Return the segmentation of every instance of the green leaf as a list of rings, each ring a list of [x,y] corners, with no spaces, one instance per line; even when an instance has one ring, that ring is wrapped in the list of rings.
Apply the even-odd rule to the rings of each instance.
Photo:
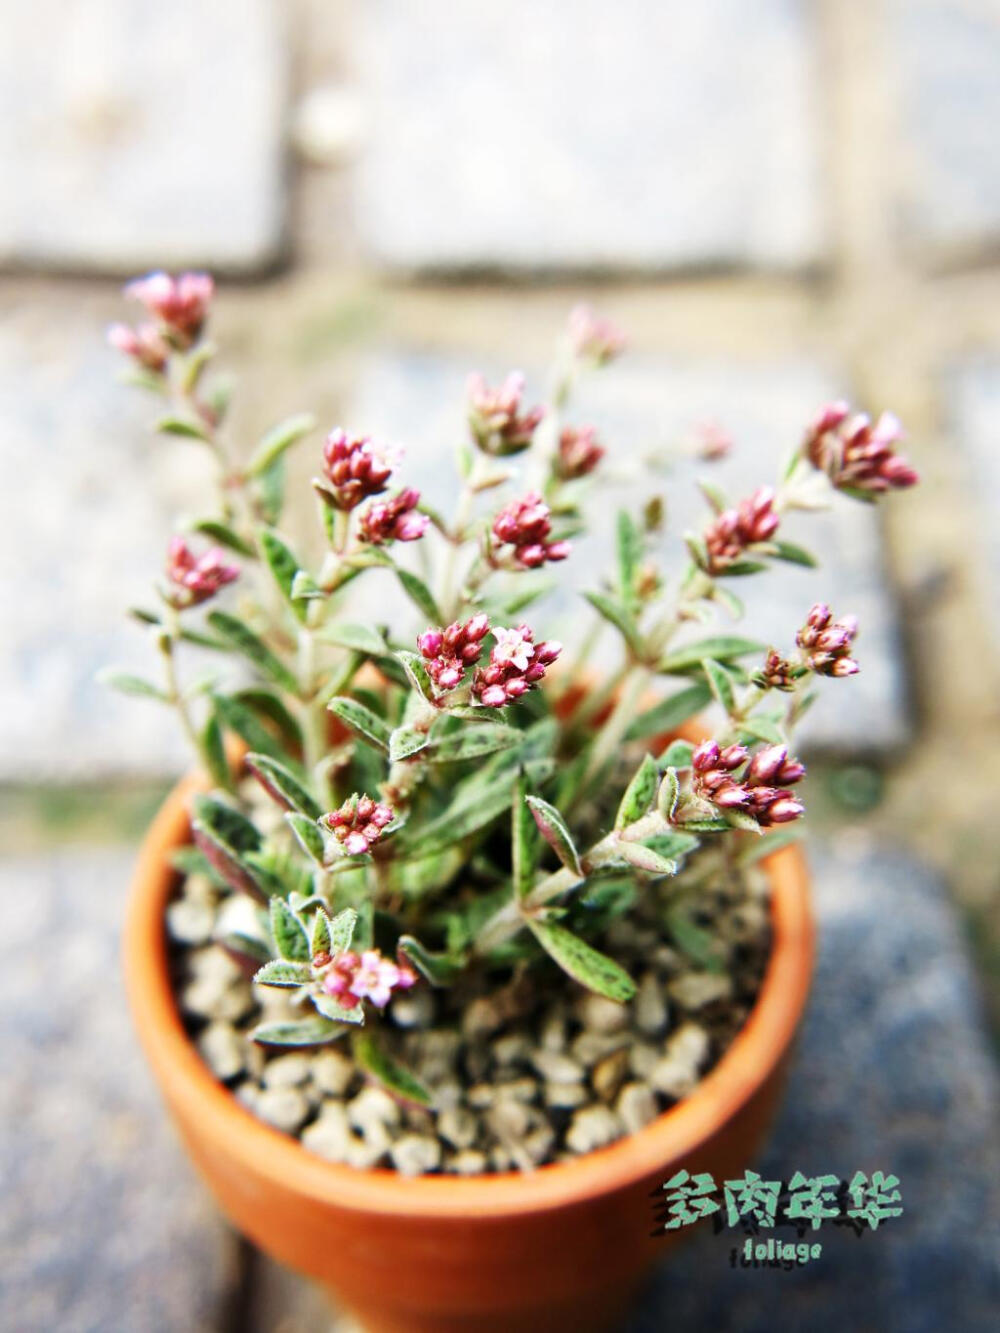
[[[336,955],[350,948],[355,933],[359,928],[360,915],[358,911],[349,907],[338,912],[330,922],[330,951]]]
[[[434,688],[421,656],[409,650],[398,650],[395,655],[397,659],[401,664],[410,683],[417,692],[425,701],[430,702],[434,699]]]
[[[794,543],[781,540],[771,542],[775,550],[776,557],[784,561],[815,569],[819,562],[813,554],[806,549]]]
[[[415,856],[439,851],[482,830],[508,809],[516,770],[502,774],[493,774],[490,781],[485,784],[477,782],[468,792],[461,790],[445,811],[424,825],[407,848],[408,855]],[[551,764],[545,760],[532,760],[525,764],[525,772],[534,786],[551,772]]]
[[[394,763],[401,761],[425,749],[428,743],[427,731],[411,726],[400,726],[393,730],[389,738],[389,760]]]
[[[744,604],[734,593],[722,584],[716,583],[713,589],[712,598],[724,606],[731,617],[735,620],[741,619],[745,612]]]
[[[658,670],[664,674],[681,673],[699,666],[706,657],[723,661],[765,651],[765,646],[758,641],[736,636],[715,636],[687,645],[668,654],[659,662]]]
[[[664,699],[635,718],[625,734],[624,740],[637,740],[652,736],[658,736],[671,731],[704,708],[713,696],[707,684],[699,682]]]
[[[707,970],[715,972],[720,970],[722,960],[719,940],[712,932],[696,924],[690,913],[691,909],[678,902],[668,907],[665,914],[665,925],[675,944],[687,958]]]
[[[317,820],[323,812],[319,804],[299,779],[281,762],[266,754],[253,753],[246,755],[245,764],[272,798],[289,811],[296,811],[310,819]]]
[[[222,732],[217,715],[213,710],[209,715],[204,726],[201,737],[202,748],[211,778],[216,785],[228,788],[232,783],[232,777],[226,756]]]
[[[160,702],[171,703],[169,694],[152,683],[138,676],[111,668],[103,668],[96,675],[96,680],[101,684],[128,696],[154,699]]]
[[[291,587],[291,598],[295,603],[313,600],[324,600],[327,595],[316,583],[312,576],[304,569],[300,568],[295,574]]]
[[[372,1033],[366,1032],[355,1037],[353,1051],[356,1062],[391,1093],[407,1101],[426,1106],[432,1103],[431,1093],[413,1073],[386,1053]]]
[[[676,740],[669,744],[658,758],[658,762],[661,766],[682,769],[691,767],[694,745],[688,741]]]
[[[704,658],[702,665],[713,695],[729,716],[735,710],[735,699],[732,679],[723,667],[716,661],[710,658]]]
[[[664,818],[669,821],[673,819],[676,810],[680,792],[679,782],[676,768],[668,767],[665,772],[659,788],[657,799],[657,808]]]
[[[282,595],[298,620],[304,623],[308,614],[308,608],[303,601],[293,596],[293,587],[300,570],[299,562],[287,544],[274,532],[264,528],[259,535],[263,556]]]
[[[443,624],[444,618],[432,594],[426,584],[417,576],[411,572],[400,567],[396,567],[397,576],[404,590],[410,599],[429,620],[435,626]]]
[[[170,854],[169,861],[172,867],[185,876],[192,875],[205,875],[218,887],[229,888],[228,880],[221,876],[202,851],[196,846],[189,844],[176,849]]]
[[[236,851],[241,852],[258,850],[261,844],[261,835],[251,820],[231,805],[211,795],[199,794],[193,798],[192,807],[194,818],[222,838]]]
[[[211,626],[239,652],[246,657],[266,676],[289,693],[296,694],[298,690],[298,683],[293,673],[272,651],[252,629],[237,617],[225,612],[217,610],[209,613],[207,619]]]
[[[774,720],[758,713],[742,720],[739,725],[741,739],[758,740],[764,741],[770,744],[784,744],[784,739],[781,729]]]
[[[304,1047],[324,1044],[342,1035],[343,1029],[330,1020],[318,1016],[297,1022],[282,1022],[260,1025],[250,1034],[252,1039],[259,1044],[298,1047]]]
[[[288,448],[314,429],[316,425],[316,418],[309,414],[299,414],[286,419],[268,431],[258,445],[251,457],[246,469],[248,476],[258,476],[267,471],[284,453]]]
[[[619,1003],[624,1003],[632,999],[636,991],[635,984],[624,970],[615,962],[560,925],[550,921],[530,920],[529,926],[541,945],[563,970],[585,987]]]
[[[715,514],[721,514],[728,506],[728,502],[724,493],[719,487],[705,479],[699,479],[698,486],[709,503]]]
[[[280,520],[284,504],[285,482],[284,461],[280,458],[257,477],[255,490],[258,509],[263,520],[272,525],[277,524]]]
[[[427,949],[412,935],[402,935],[398,942],[398,951],[435,987],[446,987],[464,971],[464,960],[443,952],[433,952]]]
[[[375,658],[385,656],[388,650],[383,635],[367,625],[343,622],[335,622],[323,628],[319,636],[323,640]]]
[[[163,416],[157,423],[156,430],[161,433],[179,437],[194,439],[204,442],[210,442],[210,438],[203,424],[194,419],[173,415]]]
[[[725,822],[731,827],[753,834],[758,837],[762,836],[762,828],[752,814],[738,809],[727,809],[724,813]]]
[[[362,704],[351,698],[344,696],[338,696],[329,701],[327,706],[351,731],[376,748],[384,751],[388,749],[391,731],[389,727],[383,719]]]
[[[619,630],[634,654],[641,655],[643,647],[641,638],[637,624],[627,608],[615,599],[599,592],[585,592],[584,596],[601,616]]]
[[[584,873],[576,847],[560,812],[552,805],[539,796],[528,795],[525,799],[539,830],[549,845],[554,850],[562,865],[582,878]]]
[[[697,817],[695,818],[684,818],[682,828],[689,830],[693,833],[715,833],[728,831],[732,826],[722,817]]]
[[[272,935],[277,949],[282,959],[295,962],[308,962],[311,958],[308,935],[303,924],[289,906],[276,896],[270,903],[270,915]]]
[[[633,616],[638,608],[638,600],[635,593],[636,577],[643,553],[643,543],[642,534],[629,513],[624,510],[619,510],[617,518],[617,551],[620,595],[625,606]]]
[[[654,876],[671,876],[676,874],[679,868],[677,862],[661,855],[646,844],[623,841],[619,841],[617,848],[619,856],[635,869]]]
[[[192,835],[196,844],[220,876],[231,886],[262,900],[268,897],[257,878],[244,863],[245,857],[260,847],[260,836],[253,824],[237,811],[212,797],[198,795],[193,804]]]
[[[253,545],[240,536],[234,529],[221,521],[209,518],[194,520],[190,526],[190,530],[200,534],[248,558],[256,558],[256,551]]]
[[[511,849],[512,861],[512,878],[515,897],[522,899],[529,894],[534,884],[538,845],[538,833],[532,811],[526,800],[528,793],[527,781],[522,771],[515,781],[512,794]]]
[[[428,750],[428,758],[431,763],[459,762],[505,750],[519,743],[524,734],[515,728],[494,724],[478,724],[471,727],[431,741]]]
[[[659,768],[652,756],[647,753],[643,758],[637,771],[628,785],[619,805],[614,826],[616,830],[620,830],[634,823],[648,812],[655,798],[660,777]]]
[[[286,814],[285,818],[297,840],[309,857],[319,866],[324,865],[325,843],[322,833],[314,821],[301,814],[294,812]]]
[[[280,741],[259,720],[255,713],[238,699],[232,696],[217,694],[212,696],[213,708],[223,726],[242,738],[254,751],[280,757],[285,751]]]
[[[765,571],[768,567],[766,562],[747,559],[733,562],[719,571],[717,577],[746,576]]]
[[[326,1018],[339,1023],[347,1023],[355,1025],[364,1025],[364,1007],[360,1003],[351,1008],[347,1008],[338,1003],[334,997],[323,994],[313,994],[311,997],[314,1007]]]
[[[321,906],[316,912],[313,918],[310,943],[312,957],[321,952],[332,953],[330,920]]]
[[[213,942],[233,954],[252,963],[261,964],[271,961],[271,953],[268,945],[258,938],[237,930],[229,930],[213,935]]]
[[[429,854],[392,862],[387,866],[387,885],[390,891],[400,893],[407,897],[417,897],[445,887],[466,864],[465,852],[459,847],[451,846]]]
[[[672,831],[655,834],[649,838],[643,839],[643,844],[665,858],[671,860],[679,860],[700,846],[700,840],[691,834]]]
[[[255,974],[253,981],[258,984],[285,987],[298,987],[308,984],[312,979],[311,969],[306,963],[292,962],[279,959],[267,962]]]
[[[280,734],[285,745],[285,752],[302,750],[303,739],[300,725],[281,698],[266,688],[248,687],[236,691],[227,697],[234,703],[250,711],[265,722],[273,724]],[[272,753],[272,749],[253,744],[245,736],[251,749]],[[234,725],[233,730],[243,734]],[[273,736],[270,743],[274,746]]]

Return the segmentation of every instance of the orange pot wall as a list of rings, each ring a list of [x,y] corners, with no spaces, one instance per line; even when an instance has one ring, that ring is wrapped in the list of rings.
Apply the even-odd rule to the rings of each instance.
[[[812,966],[813,941],[806,864],[799,848],[784,849],[765,863],[772,880],[774,947],[757,1006],[724,1058],[690,1096],[639,1133],[576,1161],[541,1168],[530,1175],[404,1179],[387,1170],[361,1172],[311,1156],[298,1142],[255,1119],[208,1071],[185,1033],[170,985],[163,917],[174,883],[168,853],[188,839],[187,803],[199,780],[190,777],[170,794],[144,841],[134,881],[124,939],[127,990],[140,1039],[193,1161],[231,1222],[277,1259],[324,1284],[375,1333],[495,1333],[610,1328],[645,1271],[674,1238],[652,1237],[652,1197],[667,1177],[682,1166],[721,1179],[737,1174],[753,1159],[775,1110],[787,1054],[805,1005]]]

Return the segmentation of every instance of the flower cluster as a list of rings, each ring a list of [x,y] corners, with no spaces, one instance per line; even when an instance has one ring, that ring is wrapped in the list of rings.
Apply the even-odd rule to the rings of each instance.
[[[237,579],[240,573],[239,566],[228,562],[221,548],[213,548],[197,557],[182,537],[176,536],[169,543],[166,571],[171,586],[166,595],[171,604],[180,609],[200,604],[214,596],[221,588]]]
[[[770,540],[779,526],[779,515],[774,511],[775,491],[770,487],[762,486],[737,506],[725,510],[716,517],[704,531],[703,537],[707,553],[708,572],[714,575],[723,573],[742,559],[747,549]]]
[[[859,669],[858,663],[850,655],[853,643],[858,631],[858,623],[855,616],[850,615],[834,620],[830,608],[821,602],[811,608],[804,625],[798,633],[796,641],[810,669],[820,675],[836,677],[845,677],[857,673]]]
[[[606,451],[598,442],[595,427],[588,426],[583,428],[566,427],[561,431],[556,455],[553,465],[556,476],[563,481],[579,479],[593,472],[602,460]]]
[[[469,403],[468,421],[474,440],[485,453],[500,456],[518,453],[530,447],[536,429],[544,415],[544,408],[537,407],[521,411],[526,378],[520,371],[510,372],[498,388],[491,388],[481,373],[475,373],[469,377],[467,388]]]
[[[789,692],[795,689],[796,682],[804,673],[805,669],[786,659],[775,648],[769,648],[762,669],[752,677],[753,683],[762,690],[776,689],[785,692]]]
[[[865,413],[852,414],[849,404],[841,401],[824,407],[806,434],[803,450],[814,467],[825,473],[835,488],[868,497],[893,489],[905,488],[915,484],[919,477],[906,458],[894,451],[903,436],[902,428],[896,417],[886,411],[874,424]]]
[[[407,542],[417,540],[424,535],[429,525],[429,518],[417,510],[421,494],[413,488],[405,488],[389,499],[373,501],[359,516],[359,536],[362,541],[370,544],[381,545],[396,540]]]
[[[329,829],[348,855],[355,856],[368,852],[381,838],[386,828],[393,820],[394,812],[391,807],[368,796],[354,794],[339,809],[323,816],[321,822]]]
[[[514,547],[512,558],[516,567],[535,568],[547,562],[561,561],[569,555],[572,545],[566,540],[548,541],[551,534],[550,509],[538,492],[529,492],[526,496],[507,505],[495,518],[492,527],[492,534],[497,542]]]
[[[495,644],[491,651],[487,666],[477,671],[472,686],[473,694],[483,706],[500,707],[520,697],[541,680],[546,670],[560,655],[563,646],[555,641],[548,641],[535,645],[533,631],[523,624],[515,628],[493,628]]]
[[[597,365],[604,365],[622,353],[627,345],[627,339],[622,329],[610,319],[599,315],[589,305],[581,304],[574,307],[569,316],[568,327],[571,346],[576,356],[590,360]]]
[[[157,325],[149,322],[142,323],[135,329],[118,321],[110,326],[107,333],[108,343],[116,350],[129,357],[148,371],[158,375],[163,373],[168,363],[170,350]]]
[[[191,346],[201,333],[214,292],[214,282],[209,274],[198,272],[185,272],[175,277],[158,270],[130,283],[125,288],[126,295],[140,302],[148,312],[159,320],[171,342],[182,350]]]
[[[479,613],[464,623],[454,622],[444,630],[430,629],[418,636],[417,643],[429,675],[436,686],[443,691],[451,691],[460,684],[467,668],[478,662],[482,652],[482,641],[491,630],[487,614]]]
[[[368,437],[351,437],[340,427],[328,434],[323,451],[324,474],[330,486],[317,483],[317,488],[324,499],[338,509],[349,512],[366,498],[384,492],[393,473],[393,462],[384,448],[376,444]]]
[[[313,955],[312,962],[313,973],[318,976],[322,990],[337,1001],[342,1008],[352,1009],[365,999],[382,1009],[389,1001],[395,991],[407,990],[417,983],[417,975],[408,965],[385,958],[379,950],[371,949],[358,954],[351,950],[345,950],[334,957],[324,952]]]
[[[758,752],[752,759],[745,745],[734,744],[721,748],[716,741],[707,741],[695,749],[692,758],[694,793],[723,811],[739,811],[749,815],[763,828],[795,820],[804,813],[804,806],[787,788],[801,780],[805,773],[804,765],[789,757],[786,745],[774,745]]]

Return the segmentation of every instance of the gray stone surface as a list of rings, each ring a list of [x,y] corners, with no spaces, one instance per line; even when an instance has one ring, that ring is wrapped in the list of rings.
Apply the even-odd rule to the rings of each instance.
[[[4,1280],[0,1287],[0,1327],[10,1330],[62,1329],[67,1333],[204,1333],[223,1326],[223,1306],[235,1277],[233,1242],[186,1163],[141,1059],[121,992],[118,935],[132,853],[75,848],[43,858],[12,859],[0,865],[0,885],[5,925],[2,939],[3,995],[0,1005],[0,1177],[3,1181],[0,1242]]]
[[[1000,238],[1000,163],[995,148],[995,128],[1000,118],[1000,9],[994,0],[890,0],[886,51],[898,80],[899,103],[895,116],[901,152],[895,157],[902,199],[901,220],[905,233],[945,260],[995,248]]]
[[[737,264],[789,269],[812,265],[825,254],[825,215],[819,126],[819,74],[811,7],[800,0],[706,0],[694,5],[580,0],[570,8],[550,0],[513,0],[500,6],[479,0],[456,5],[420,0],[373,0],[364,7],[363,47],[372,123],[370,143],[361,167],[360,235],[382,262],[407,269],[664,269]]]
[[[155,417],[155,405],[115,383],[119,360],[102,345],[102,327],[96,316],[20,306],[0,316],[0,460],[7,482],[0,490],[0,615],[4,629],[4,650],[0,657],[0,780],[22,782],[172,773],[184,766],[186,753],[173,715],[155,702],[119,696],[94,680],[97,669],[114,662],[148,677],[160,671],[157,655],[139,626],[125,620],[128,605],[150,605],[152,584],[160,572],[173,515],[196,506],[207,480],[205,451],[184,441],[155,440],[147,426]]]
[[[120,272],[155,266],[203,265],[226,271],[254,271],[271,264],[281,251],[285,216],[283,145],[285,94],[285,43],[275,0],[176,0],[167,6],[152,0],[95,0],[84,6],[44,0],[28,5],[6,0],[0,6],[0,180],[0,262]]]
[[[684,556],[683,530],[704,525],[708,509],[693,485],[697,475],[711,477],[736,499],[776,476],[779,463],[823,401],[844,394],[844,382],[824,368],[802,363],[749,366],[703,362],[615,365],[585,381],[568,415],[573,422],[595,422],[609,451],[591,507],[594,534],[579,542],[570,560],[555,571],[563,587],[531,613],[547,634],[572,644],[589,622],[577,594],[593,586],[610,566],[615,513],[620,504],[637,506],[654,490],[666,496],[670,523],[661,549],[669,571],[677,571]],[[812,602],[825,599],[838,612],[854,611],[863,622],[858,647],[863,672],[848,682],[827,682],[801,733],[812,745],[842,752],[884,752],[902,744],[909,733],[897,607],[888,583],[878,516],[871,508],[837,496],[830,513],[789,515],[783,526],[786,536],[810,545],[822,560],[819,571],[784,565],[763,577],[730,580],[730,586],[747,604],[747,624],[760,639],[789,647]],[[447,507],[454,492],[453,446],[466,435],[463,420],[465,365],[435,356],[401,354],[376,360],[361,380],[351,422],[400,444],[406,451],[402,474],[435,504]],[[736,438],[732,457],[721,464],[696,464],[675,450],[705,418],[718,418]],[[642,458],[673,448],[676,462],[651,483]],[[388,576],[382,577],[381,609],[388,617],[402,611]],[[610,630],[602,641],[603,662],[614,660],[614,635]],[[538,402],[540,380],[529,385],[529,400]]]
[[[724,1327],[751,1333],[790,1330],[880,1329],[888,1333],[976,1332],[994,1328],[1000,1293],[1000,1151],[1000,1086],[960,931],[943,884],[907,855],[861,847],[815,857],[820,955],[811,1002],[780,1119],[759,1168],[765,1178],[786,1180],[796,1171],[850,1178],[856,1170],[892,1172],[899,1177],[904,1213],[862,1237],[828,1224],[816,1234],[824,1253],[801,1271],[731,1269],[728,1253],[744,1239],[741,1231],[703,1229],[666,1265],[625,1327],[633,1333]],[[792,1240],[796,1233],[780,1229],[773,1234]]]
[[[975,561],[979,577],[982,605],[995,611],[989,618],[998,650],[1000,646],[1000,621],[995,613],[1000,604],[1000,526],[997,521],[1000,505],[1000,361],[984,359],[957,369],[950,380],[950,424],[957,444],[964,452],[967,501],[976,519],[970,525],[972,541],[978,544],[980,558]]]

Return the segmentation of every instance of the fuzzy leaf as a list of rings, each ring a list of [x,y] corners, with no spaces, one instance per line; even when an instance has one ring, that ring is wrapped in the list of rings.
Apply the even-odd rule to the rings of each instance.
[[[236,691],[228,697],[233,702],[249,710],[267,724],[273,724],[280,734],[286,750],[297,751],[302,749],[303,739],[300,724],[279,696],[265,688],[249,687]],[[251,744],[245,735],[251,749],[272,753],[271,749]]]
[[[523,899],[533,889],[538,846],[538,833],[532,811],[526,801],[528,790],[526,776],[521,772],[515,781],[512,796],[511,846],[512,864],[512,879],[515,896]]]
[[[719,577],[742,577],[765,571],[768,567],[766,562],[746,559],[729,563],[723,570],[719,571]]]
[[[423,826],[406,851],[413,857],[441,850],[482,830],[508,809],[516,773],[494,774],[487,784],[476,783],[470,791],[460,790],[456,798],[446,810]],[[548,760],[530,760],[525,765],[525,772],[534,786],[552,771]]]
[[[433,763],[459,762],[505,750],[517,744],[522,738],[523,733],[514,728],[493,724],[484,724],[463,730],[431,741],[428,751],[428,760]]]
[[[625,734],[625,740],[636,740],[669,732],[705,707],[713,696],[707,684],[699,682],[668,697],[636,717]]]
[[[705,817],[687,818],[683,820],[682,826],[685,830],[689,830],[693,833],[715,833],[728,831],[731,826],[724,818],[707,816]]]
[[[281,762],[265,754],[251,753],[246,756],[245,764],[272,798],[289,811],[296,811],[312,820],[317,820],[323,812],[317,801],[293,773]]]
[[[723,667],[717,661],[707,658],[702,661],[702,666],[714,697],[727,714],[731,714],[735,707],[735,699],[732,679]]]
[[[284,453],[288,448],[314,429],[316,425],[316,418],[309,414],[299,414],[286,419],[267,432],[256,448],[247,466],[247,475],[258,476],[267,471]]]
[[[355,932],[359,926],[360,916],[357,910],[347,907],[338,912],[329,923],[330,937],[330,950],[334,955],[350,948]]]
[[[304,1047],[324,1044],[342,1035],[343,1029],[334,1022],[318,1016],[297,1022],[282,1022],[260,1025],[251,1034],[252,1039],[259,1044],[298,1047]]]
[[[655,834],[649,838],[643,839],[643,844],[665,858],[671,860],[678,860],[697,848],[700,844],[700,840],[692,834],[672,831]]]
[[[314,1006],[320,1014],[326,1018],[339,1023],[346,1023],[360,1026],[364,1024],[364,1006],[359,1003],[350,1008],[341,1005],[334,997],[323,994],[314,994],[311,998]]]
[[[311,969],[307,964],[276,959],[266,963],[258,970],[253,979],[258,984],[285,987],[297,987],[308,984],[312,978]]]
[[[412,1072],[389,1056],[379,1045],[373,1034],[367,1032],[357,1036],[354,1041],[353,1052],[357,1063],[391,1093],[409,1102],[427,1106],[432,1103],[431,1093]]]
[[[168,415],[161,418],[157,423],[156,428],[158,432],[174,436],[198,440],[202,442],[209,442],[210,438],[205,428],[201,423],[194,419],[173,415]]]
[[[423,660],[418,654],[408,650],[398,650],[395,655],[403,668],[407,678],[412,686],[423,699],[429,702],[434,699],[434,689]]]
[[[199,794],[193,798],[192,807],[195,819],[215,833],[237,852],[257,851],[262,843],[260,833],[249,819],[231,805],[210,795]]]
[[[775,549],[776,557],[784,561],[812,568],[818,567],[818,562],[815,556],[805,548],[790,542],[781,540],[771,542]]]
[[[301,572],[299,562],[289,547],[275,532],[264,528],[260,534],[260,542],[263,556],[282,595],[298,620],[304,624],[308,614],[308,608],[302,600],[294,597],[293,590],[297,575]]]
[[[272,525],[277,524],[280,520],[284,505],[285,483],[284,460],[280,458],[257,476],[255,489],[257,506],[263,521]]]
[[[636,613],[638,603],[635,593],[636,576],[643,553],[643,543],[642,534],[629,513],[624,510],[620,510],[617,517],[617,548],[619,583],[619,588],[623,603],[632,615]]]
[[[657,799],[657,807],[660,813],[669,821],[673,819],[679,797],[679,783],[676,769],[668,766],[661,781]]]
[[[295,962],[308,962],[311,956],[308,936],[302,923],[289,906],[279,898],[272,898],[270,905],[270,915],[272,935],[277,949],[282,959]]]
[[[152,683],[135,675],[113,669],[105,668],[97,672],[96,680],[101,684],[128,696],[149,698],[165,703],[171,703],[170,696],[163,690]]]
[[[651,755],[646,754],[622,797],[615,820],[615,829],[620,830],[634,823],[648,812],[655,798],[659,781],[659,767]]]
[[[407,570],[397,567],[396,572],[401,585],[409,598],[433,625],[439,625],[443,623],[443,617],[432,594],[427,586],[418,576]]]
[[[196,818],[191,825],[192,836],[197,846],[203,853],[219,876],[230,886],[262,901],[266,900],[267,895],[258,883],[256,878],[243,863],[244,853],[237,852],[217,831]]]
[[[223,726],[242,738],[253,751],[277,757],[285,754],[282,744],[258,718],[256,714],[238,698],[215,693],[212,697],[213,708]]]
[[[350,730],[378,749],[388,750],[390,736],[390,729],[383,719],[362,704],[351,698],[344,696],[337,696],[326,705]]]
[[[751,654],[760,654],[766,647],[758,641],[735,636],[715,636],[687,645],[668,654],[659,662],[658,670],[665,674],[680,674],[693,668],[698,668],[703,660],[708,657],[722,662]]]
[[[559,811],[541,797],[529,795],[525,798],[539,830],[546,841],[555,852],[563,866],[582,878],[584,873],[579,856],[571,835]]]
[[[426,748],[428,739],[426,731],[410,726],[399,726],[391,734],[389,740],[389,760],[394,763],[406,759]]]
[[[384,657],[388,650],[383,635],[366,624],[336,622],[325,627],[319,636],[324,640],[370,657]]]
[[[602,617],[619,630],[634,653],[642,654],[642,641],[636,622],[626,607],[615,599],[602,593],[592,591],[583,593],[586,598]]]
[[[528,922],[534,935],[545,950],[563,970],[585,987],[619,1003],[624,1003],[632,999],[636,991],[635,984],[624,970],[615,962],[560,925],[549,921],[532,920]]]
[[[672,876],[678,872],[679,867],[677,862],[661,855],[646,844],[620,841],[617,846],[618,855],[630,865],[645,873],[657,876]]]
[[[741,739],[757,740],[764,741],[770,744],[784,744],[784,739],[781,729],[774,720],[758,713],[748,718],[743,719],[739,724]]]
[[[434,987],[448,986],[464,970],[464,960],[443,952],[433,952],[427,949],[412,935],[402,935],[398,942],[398,950]]]
[[[316,583],[312,576],[304,569],[300,568],[296,572],[291,584],[291,598],[295,603],[313,600],[323,600],[327,595]]]
[[[217,610],[209,613],[207,618],[212,627],[239,652],[253,662],[262,673],[289,693],[297,693],[298,684],[293,673],[274,653],[254,631],[240,619],[228,613]]]
[[[191,525],[191,531],[205,536],[219,544],[228,548],[248,558],[256,558],[256,549],[231,527],[221,521],[209,518],[195,520]]]
[[[460,847],[444,846],[441,850],[390,863],[387,868],[387,885],[391,891],[400,893],[407,897],[416,897],[445,887],[466,864],[465,854]]]
[[[324,865],[325,842],[321,831],[314,821],[299,813],[295,812],[286,814],[285,818],[297,840],[309,857],[319,866]]]
[[[727,809],[724,814],[725,822],[734,828],[753,834],[758,837],[762,836],[762,828],[752,814],[738,809]]]
[[[316,912],[313,918],[310,943],[312,956],[322,952],[332,953],[330,922],[324,910],[320,907]]]
[[[201,735],[202,747],[211,778],[216,785],[223,787],[230,787],[232,778],[226,756],[222,732],[217,715],[214,711],[209,714]]]

